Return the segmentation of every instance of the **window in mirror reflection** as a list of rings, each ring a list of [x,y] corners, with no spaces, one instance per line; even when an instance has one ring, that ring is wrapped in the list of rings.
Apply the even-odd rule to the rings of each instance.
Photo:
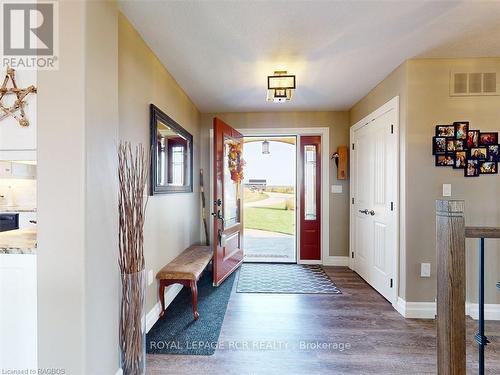
[[[157,150],[158,154],[157,163],[157,184],[162,185],[183,186],[189,184],[186,180],[188,161],[188,155],[189,145],[186,139],[173,131],[166,125],[158,121],[157,132],[157,137],[158,141]]]

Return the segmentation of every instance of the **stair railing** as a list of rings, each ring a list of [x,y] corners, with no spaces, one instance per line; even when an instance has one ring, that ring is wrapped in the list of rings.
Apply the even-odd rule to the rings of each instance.
[[[460,200],[437,200],[436,205],[437,287],[437,334],[438,374],[448,374],[461,375],[466,373],[466,342],[465,338],[466,330],[465,307],[465,238],[479,238],[479,310],[478,331],[475,336],[479,351],[479,374],[484,375],[484,351],[488,341],[484,331],[484,251],[485,239],[500,238],[500,228],[486,227],[466,227],[464,212],[465,202]],[[500,281],[496,286],[500,288]]]

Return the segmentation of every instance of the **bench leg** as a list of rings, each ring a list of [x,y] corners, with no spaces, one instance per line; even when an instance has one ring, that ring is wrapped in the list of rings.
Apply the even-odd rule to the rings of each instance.
[[[196,319],[197,321],[199,317],[197,305],[198,293],[197,288],[197,284],[196,280],[191,280],[190,283],[191,292],[192,296],[192,304],[194,316],[195,321]]]
[[[166,283],[162,280],[160,281],[159,292],[159,297],[161,305],[161,311],[159,317],[160,318],[162,318],[164,316],[165,312],[165,299],[164,294],[166,286]]]

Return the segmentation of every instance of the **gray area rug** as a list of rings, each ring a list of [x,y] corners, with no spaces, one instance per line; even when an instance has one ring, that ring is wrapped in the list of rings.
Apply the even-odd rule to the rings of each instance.
[[[146,339],[146,352],[152,354],[173,354],[196,355],[213,355],[218,344],[218,340],[235,277],[235,272],[230,276],[218,287],[212,287],[212,273],[207,269],[198,282],[198,309],[200,316],[196,322],[193,318],[190,289],[185,287],[181,291],[167,308],[165,316],[157,322],[147,334]]]
[[[272,264],[246,263],[241,266],[239,274],[237,288],[237,293],[276,293],[299,294],[342,294],[332,281],[320,266],[314,265],[284,264]]]

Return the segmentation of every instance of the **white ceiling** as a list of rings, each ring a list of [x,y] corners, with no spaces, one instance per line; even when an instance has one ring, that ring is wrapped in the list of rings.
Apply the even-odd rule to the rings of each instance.
[[[477,57],[500,56],[500,1],[481,2],[379,1],[193,1],[119,1],[122,11],[193,101],[201,112],[212,112],[322,110],[347,110],[406,59],[414,57]],[[266,103],[266,77],[275,70],[284,70],[297,75],[297,89],[290,103]]]

